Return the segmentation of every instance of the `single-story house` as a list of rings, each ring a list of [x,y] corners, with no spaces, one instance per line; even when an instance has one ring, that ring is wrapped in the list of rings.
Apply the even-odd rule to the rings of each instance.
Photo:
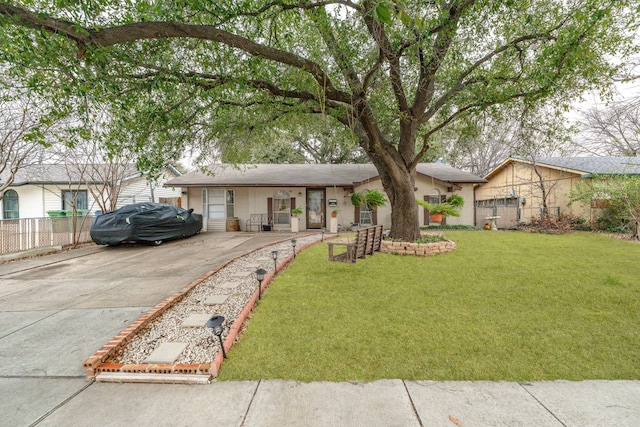
[[[63,210],[71,210],[70,201],[75,196],[77,209],[94,213],[100,210],[93,194],[101,194],[105,187],[104,183],[90,173],[86,167],[61,164],[41,164],[26,166],[19,170],[12,184],[4,190],[0,219],[10,219],[46,217],[48,211]],[[145,201],[166,202],[176,204],[180,202],[181,189],[161,186],[163,182],[182,175],[176,168],[166,168],[159,184],[151,187],[144,176],[137,172],[134,165],[128,165],[121,183],[121,188],[117,203],[117,207],[132,203]]]
[[[351,203],[351,194],[374,189],[384,193],[378,172],[372,164],[272,164],[238,165],[217,164],[210,167],[207,174],[196,170],[166,182],[165,186],[182,187],[183,207],[192,208],[205,216],[204,231],[223,231],[232,229],[251,230],[251,216],[259,214],[269,219],[269,226],[276,230],[291,230],[291,209],[301,208],[303,212],[299,220],[299,229],[318,229],[329,226],[328,218],[333,210],[338,210],[338,222],[346,227],[353,223],[366,224],[380,224],[391,227],[391,208],[389,204],[372,211],[365,206],[359,209]],[[476,186],[487,181],[482,178],[441,163],[420,163],[417,167],[415,194],[417,198],[438,202],[455,193],[461,195],[466,202],[460,217],[447,217],[448,224],[474,224],[474,192]],[[421,211],[421,225],[429,224],[429,215]]]
[[[579,204],[569,205],[571,188],[578,182],[596,175],[619,175],[640,174],[640,158],[634,157],[541,157],[534,160],[515,157],[510,157],[485,176],[487,183],[476,189],[476,212],[478,225],[487,217],[500,216],[496,221],[499,228],[509,228],[521,222],[529,222],[531,218],[539,218],[543,212],[543,187],[546,194],[549,215],[554,216],[567,214],[592,220],[593,211]]]

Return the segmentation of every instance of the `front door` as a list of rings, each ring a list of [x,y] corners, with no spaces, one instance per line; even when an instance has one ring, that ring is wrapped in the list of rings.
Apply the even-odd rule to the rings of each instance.
[[[325,200],[325,189],[307,189],[307,214],[306,221],[308,229],[319,229],[325,226],[325,217],[326,213]]]

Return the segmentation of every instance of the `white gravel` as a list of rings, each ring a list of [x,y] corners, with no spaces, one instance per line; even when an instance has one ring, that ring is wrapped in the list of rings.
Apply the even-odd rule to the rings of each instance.
[[[162,343],[171,342],[187,343],[187,346],[175,363],[188,364],[212,362],[219,350],[219,340],[208,327],[182,328],[181,325],[186,318],[193,314],[222,315],[225,319],[223,336],[224,340],[234,322],[257,289],[258,284],[254,273],[256,269],[262,268],[270,272],[275,266],[270,252],[277,250],[279,261],[292,254],[292,247],[289,241],[266,247],[235,260],[199,284],[181,301],[161,315],[129,342],[119,353],[113,362],[128,364],[144,363],[145,359]],[[204,302],[212,295],[230,295],[222,305],[205,305]],[[318,240],[318,235],[296,237],[298,248],[305,244]],[[230,289],[221,286],[230,282],[240,282],[236,288]],[[243,278],[234,275],[241,272],[252,273]]]

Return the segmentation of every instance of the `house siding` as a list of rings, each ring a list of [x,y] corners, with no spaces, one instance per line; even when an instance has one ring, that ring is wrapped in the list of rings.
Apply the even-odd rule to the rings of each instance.
[[[79,190],[87,190],[86,186],[80,186],[64,187],[56,185],[28,185],[9,187],[18,193],[19,201],[19,212],[20,218],[30,218],[47,217],[47,211],[62,209],[62,191],[70,189],[74,191]],[[92,213],[97,205],[90,192],[87,191],[88,201],[88,208]]]
[[[447,225],[474,225],[475,220],[474,209],[474,189],[473,184],[458,184],[461,189],[454,189],[454,192],[449,191],[449,186],[443,183],[429,180],[428,178],[423,178],[419,177],[416,181],[416,186],[418,190],[416,192],[416,199],[425,200],[425,196],[440,194],[446,198],[454,194],[460,195],[464,200],[464,204],[463,208],[459,210],[461,217],[447,217],[446,220]],[[428,225],[428,219],[426,219],[422,208],[420,208],[419,216],[420,220],[420,225]]]
[[[145,176],[138,176],[133,178],[124,180],[118,197],[117,208],[133,203],[148,202],[159,202],[160,198],[176,198],[181,197],[181,189],[176,187],[164,187],[160,184],[153,188],[154,201],[151,197],[151,189]],[[166,173],[161,176],[159,182],[164,182],[177,176],[173,174]]]
[[[235,217],[239,219],[241,230],[246,231],[246,223],[251,214],[265,214],[269,213],[268,199],[273,198],[277,191],[287,191],[291,198],[295,198],[295,206],[306,212],[306,187],[226,187],[225,190],[233,190],[235,195],[234,211]],[[194,212],[203,214],[203,207],[202,192],[203,188],[219,188],[217,187],[189,187],[182,197],[183,206],[194,209]],[[323,188],[326,192],[325,207],[328,216],[333,208],[329,208],[328,199],[338,199],[339,209],[343,210],[346,205],[345,198],[345,192],[340,188],[336,190],[332,187]],[[209,220],[207,224],[207,231],[224,231],[227,222]],[[306,215],[299,216],[299,229],[306,229]],[[338,196],[332,196],[337,191]],[[354,217],[351,212],[349,218]]]
[[[299,218],[299,227],[301,231],[307,229],[306,216],[307,208],[306,187],[226,187],[225,190],[234,190],[235,196],[234,212],[239,221],[241,231],[247,231],[246,223],[251,214],[265,214],[269,212],[268,199],[273,198],[276,193],[281,190],[288,192],[291,198],[295,198],[295,206],[301,208],[303,213]],[[351,202],[350,195],[352,191],[359,192],[365,190],[377,190],[384,193],[380,180],[376,179],[353,189],[338,187],[309,187],[314,189],[323,188],[325,192],[325,226],[329,227],[329,219],[331,211],[335,209],[339,209],[338,222],[346,226],[353,222],[360,222],[356,216],[356,209]],[[461,217],[448,218],[446,223],[474,225],[474,210],[473,205],[474,191],[473,184],[461,184],[462,190],[455,191],[465,199],[465,206],[461,212]],[[203,188],[219,188],[217,187],[188,187],[182,196],[183,207],[193,208],[196,213],[203,214],[203,207],[202,192]],[[378,208],[376,214],[376,222],[389,229],[391,225],[391,207],[388,203],[386,206]],[[417,182],[416,198],[433,193],[433,186],[430,181],[422,179]],[[226,221],[216,221],[210,220],[205,222],[204,231],[226,231]],[[453,193],[447,193],[447,186],[436,184],[435,188],[439,189],[441,194],[449,196]],[[337,207],[329,207],[329,199],[337,199]],[[420,225],[424,225],[424,218],[420,213]]]
[[[33,177],[33,181],[19,181],[8,187],[18,193],[19,201],[19,218],[35,218],[47,216],[47,211],[62,209],[62,200],[61,195],[64,190],[87,190],[87,208],[92,214],[100,209],[93,197],[86,184],[70,183],[65,183],[64,176],[54,175],[55,179],[49,182],[60,182],[60,184],[46,183],[42,184],[38,182],[44,182],[52,177],[45,172]],[[124,196],[138,194],[143,196],[135,201],[150,201],[149,197],[144,197],[145,192],[150,195],[149,188],[144,177],[136,177],[129,180],[124,180],[120,194]],[[180,187],[165,187],[159,185],[153,190],[157,201],[160,197],[173,198],[181,197]],[[168,170],[159,182],[163,182],[178,175]],[[125,204],[126,199],[119,200],[118,207],[133,202],[133,197]],[[102,185],[94,186],[96,194],[103,190]],[[52,167],[61,165],[47,165]]]
[[[19,214],[20,218],[35,218],[45,216],[43,208],[43,201],[44,197],[42,188],[37,186],[29,185],[11,188],[18,193],[19,201]]]
[[[489,182],[478,189],[476,195],[476,200],[488,200],[496,198],[516,197],[525,202],[520,204],[521,216],[521,222],[528,222],[532,218],[539,218],[542,212],[542,192],[538,184],[539,179],[531,164],[520,162],[512,162],[489,178]],[[580,175],[564,170],[537,165],[539,170],[543,176],[545,184],[549,194],[547,200],[548,207],[552,209],[552,214],[556,213],[573,215],[585,218],[589,218],[589,211],[578,204],[569,206],[571,187],[583,179]],[[508,227],[516,225],[513,220],[509,224],[498,221],[498,227]]]

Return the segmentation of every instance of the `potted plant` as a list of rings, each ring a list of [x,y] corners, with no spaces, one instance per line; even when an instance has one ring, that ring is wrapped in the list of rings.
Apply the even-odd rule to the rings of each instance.
[[[432,222],[441,223],[443,218],[448,216],[459,217],[460,215],[458,209],[464,206],[464,199],[460,196],[455,194],[451,196],[444,202],[436,204],[432,204],[426,201],[417,199],[416,200],[419,205],[425,208],[429,211],[430,218]]]
[[[352,204],[359,207],[364,205],[368,205],[372,210],[374,210],[381,206],[385,206],[387,202],[385,195],[380,192],[376,190],[369,190],[363,193],[352,193],[351,198]]]
[[[373,210],[378,209],[376,208],[385,206],[388,200],[386,199],[385,195],[376,190],[370,190],[365,193],[364,199],[367,205]]]
[[[337,217],[337,215],[339,211],[338,209],[334,209],[331,213],[331,217],[335,217],[333,218]]]
[[[302,214],[302,209],[298,207],[291,209],[291,222],[290,220],[291,232],[295,233],[299,232],[299,215]]]
[[[361,207],[364,202],[364,198],[362,194],[360,193],[353,193],[351,196],[351,200],[353,205],[359,207],[360,205]]]
[[[455,208],[462,208],[464,205],[464,200],[461,195],[456,194],[452,194],[445,202],[449,204]]]

